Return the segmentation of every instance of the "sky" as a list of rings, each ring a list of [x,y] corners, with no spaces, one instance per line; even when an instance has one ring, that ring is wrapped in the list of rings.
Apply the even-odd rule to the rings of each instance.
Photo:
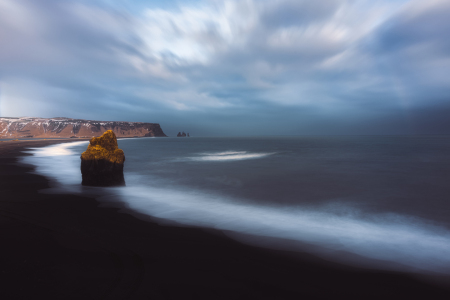
[[[193,0],[189,1],[99,0],[0,0],[0,117],[34,116],[39,117],[66,117],[99,120],[158,122],[169,137],[182,130],[194,136],[301,135],[392,134],[450,134],[450,0],[409,1],[383,0]]]

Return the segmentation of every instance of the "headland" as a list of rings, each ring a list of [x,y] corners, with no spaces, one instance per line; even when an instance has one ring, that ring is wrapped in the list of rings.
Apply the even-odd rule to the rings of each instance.
[[[0,118],[0,138],[88,138],[100,136],[108,130],[113,130],[117,137],[165,137],[165,134],[158,123],[129,122],[119,121],[97,121],[80,119],[64,118],[38,118],[32,117],[10,118]]]

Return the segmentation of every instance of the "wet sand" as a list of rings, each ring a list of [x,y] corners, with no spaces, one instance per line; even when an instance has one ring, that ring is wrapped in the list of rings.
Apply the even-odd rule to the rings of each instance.
[[[38,192],[49,187],[50,183],[45,177],[33,174],[33,167],[18,163],[18,158],[25,147],[39,147],[73,140],[39,140],[35,141],[0,142],[0,286],[2,299],[271,299],[382,299],[407,298],[450,299],[449,279],[442,276],[440,285],[414,275],[395,272],[368,270],[332,263],[310,255],[271,250],[245,245],[231,239],[221,232],[213,230],[159,225],[146,218],[119,212],[118,208],[99,207],[99,203],[92,197],[66,194],[51,194]]]

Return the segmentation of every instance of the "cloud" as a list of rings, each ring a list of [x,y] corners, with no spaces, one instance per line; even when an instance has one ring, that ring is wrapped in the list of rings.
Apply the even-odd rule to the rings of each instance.
[[[333,1],[296,1],[292,0],[258,1],[215,0],[190,2],[162,7],[135,5],[121,1],[61,1],[0,0],[0,36],[2,40],[0,51],[0,115],[32,114],[46,116],[57,114],[83,118],[122,119],[165,122],[175,130],[182,120],[187,124],[195,123],[219,131],[234,122],[247,129],[249,135],[254,128],[267,128],[265,120],[269,118],[285,126],[279,131],[298,132],[299,127],[303,132],[357,132],[348,126],[349,119],[355,124],[367,121],[365,128],[383,128],[383,132],[392,130],[376,122],[378,117],[404,119],[400,126],[404,132],[412,130],[405,115],[420,114],[421,108],[446,104],[449,99],[450,41],[446,34],[450,26],[447,16],[450,11],[448,1]],[[427,114],[417,120],[432,118],[429,109]],[[24,109],[24,102],[36,103]]]

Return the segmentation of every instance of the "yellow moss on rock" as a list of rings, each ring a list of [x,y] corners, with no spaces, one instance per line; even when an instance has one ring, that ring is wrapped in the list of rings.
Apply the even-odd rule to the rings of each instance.
[[[91,139],[86,151],[82,153],[81,158],[84,160],[97,160],[104,159],[109,161],[113,163],[124,163],[125,159],[124,152],[118,148],[117,139],[113,131],[108,129],[101,137],[95,137]]]

